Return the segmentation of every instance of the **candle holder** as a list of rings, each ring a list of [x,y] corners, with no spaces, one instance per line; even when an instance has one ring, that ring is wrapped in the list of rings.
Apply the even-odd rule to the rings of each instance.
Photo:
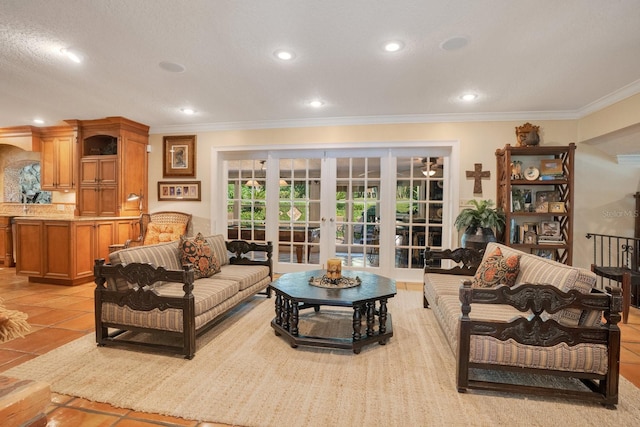
[[[342,276],[341,272],[342,262],[340,259],[332,259],[327,259],[327,271],[326,276],[329,280],[333,280],[335,281],[339,280]]]

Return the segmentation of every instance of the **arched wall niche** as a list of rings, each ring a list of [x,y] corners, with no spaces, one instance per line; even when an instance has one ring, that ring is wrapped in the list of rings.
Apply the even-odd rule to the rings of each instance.
[[[50,192],[42,191],[40,187],[40,152],[27,151],[17,146],[5,144],[0,144],[0,168],[3,172],[0,176],[0,184],[4,190],[2,194],[2,202],[11,203],[50,204],[52,201],[52,196]]]

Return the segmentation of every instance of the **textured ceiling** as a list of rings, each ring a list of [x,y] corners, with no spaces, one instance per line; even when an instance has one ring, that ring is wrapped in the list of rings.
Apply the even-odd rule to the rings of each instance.
[[[388,0],[192,0],[186,1],[164,0],[1,0],[0,5],[0,127],[31,124],[35,117],[43,118],[48,126],[66,119],[91,119],[121,115],[152,126],[152,130],[291,126],[321,124],[459,120],[574,118],[640,91],[640,1],[636,0]],[[86,55],[83,64],[71,63],[59,53],[63,47],[73,47]],[[462,36],[469,41],[461,50],[445,51],[440,46],[445,40]],[[380,46],[389,39],[401,39],[406,47],[397,53],[385,53]],[[297,58],[287,63],[276,60],[272,53],[281,47],[294,50]],[[186,66],[183,73],[168,73],[158,65],[164,60]],[[480,95],[475,103],[462,103],[458,98],[466,90]],[[327,102],[322,109],[313,109],[305,104],[316,96]],[[180,107],[193,107],[197,113],[187,117],[180,112]]]

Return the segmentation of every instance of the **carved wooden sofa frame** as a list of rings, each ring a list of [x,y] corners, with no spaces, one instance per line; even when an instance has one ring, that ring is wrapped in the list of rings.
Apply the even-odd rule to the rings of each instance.
[[[105,346],[111,343],[133,347],[144,347],[181,354],[187,359],[193,359],[196,349],[196,338],[212,328],[221,320],[222,315],[218,315],[206,324],[197,329],[195,321],[196,312],[193,292],[194,284],[194,270],[191,264],[185,265],[182,270],[169,270],[162,267],[155,267],[149,263],[105,264],[105,259],[96,259],[94,267],[95,284],[95,309],[96,341],[99,346]],[[102,303],[114,303],[120,306],[126,306],[136,311],[147,312],[157,309],[161,311],[169,309],[177,309],[182,311],[182,333],[160,329],[144,328],[102,321]],[[273,244],[269,241],[265,244],[251,243],[239,240],[225,242],[228,251],[235,254],[228,259],[231,265],[264,265],[269,267],[269,275],[273,280],[272,261]],[[131,340],[126,337],[126,332],[162,332],[163,337],[176,339],[180,344],[175,345]],[[182,283],[184,294],[180,297],[159,296],[152,285],[158,282],[173,282]],[[124,280],[134,285],[125,291],[111,290],[106,286],[108,280]],[[265,252],[266,260],[255,260],[244,256],[252,252]],[[271,297],[271,289],[269,285],[262,294]],[[114,330],[109,333],[109,328]]]
[[[622,298],[619,288],[607,287],[605,292],[595,289],[588,295],[575,290],[564,292],[552,285],[530,284],[520,284],[514,288],[503,286],[492,288],[471,288],[471,280],[464,280],[459,290],[461,312],[458,342],[457,373],[457,388],[459,392],[475,389],[569,398],[600,403],[613,410],[618,402],[620,334],[618,324],[621,320]],[[562,343],[572,347],[581,343],[600,344],[607,346],[608,366],[606,374],[602,375],[556,370],[517,367],[504,365],[472,363],[470,359],[470,342],[473,335],[491,337],[504,341],[511,339],[523,345],[549,347]],[[425,252],[425,273],[454,274],[464,276],[473,276],[482,258],[482,253],[469,249],[433,251],[428,248]],[[532,374],[538,374],[579,379],[589,390],[572,390],[515,384],[476,379],[470,374],[472,369],[495,371],[509,371]],[[594,327],[577,326],[573,327],[564,326],[552,319],[543,320],[542,313],[552,314],[567,308],[602,311],[605,321],[602,325]],[[509,322],[500,321],[472,320],[471,316],[473,304],[496,304],[509,305],[522,312],[532,311],[532,316],[518,318]],[[447,270],[433,266],[435,260],[450,259],[462,265]],[[428,307],[429,303],[425,297],[423,306]]]

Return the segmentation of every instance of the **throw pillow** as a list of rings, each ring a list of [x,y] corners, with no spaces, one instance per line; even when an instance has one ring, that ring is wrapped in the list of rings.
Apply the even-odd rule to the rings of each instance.
[[[513,255],[505,258],[500,248],[496,248],[496,250],[483,261],[483,263],[479,266],[472,283],[472,287],[481,288],[491,288],[500,285],[505,285],[512,287],[515,283],[519,273],[520,255]]]
[[[179,240],[181,236],[185,234],[186,224],[178,223],[172,223],[162,224],[150,222],[147,226],[147,231],[143,243],[144,245],[148,245]]]
[[[190,263],[194,265],[195,277],[197,279],[205,277],[209,277],[220,271],[220,263],[214,254],[210,245],[200,232],[193,238],[180,237],[181,261],[182,265]]]

